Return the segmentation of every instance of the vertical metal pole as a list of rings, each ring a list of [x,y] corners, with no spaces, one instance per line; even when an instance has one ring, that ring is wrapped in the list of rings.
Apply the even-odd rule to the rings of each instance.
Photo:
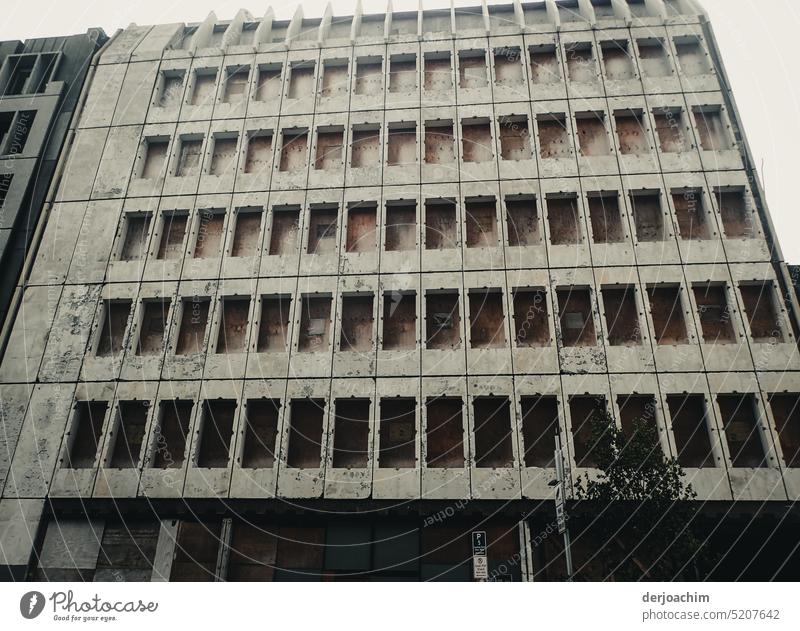
[[[566,521],[568,517],[566,511],[566,495],[565,472],[563,454],[560,441],[560,436],[556,433],[555,440],[555,465],[557,477],[557,484],[559,485],[561,500],[563,503],[563,513],[565,522],[563,531],[564,545],[564,551],[566,563],[567,575],[567,581],[573,581],[573,568],[571,552],[571,545],[568,525]],[[556,501],[558,504],[558,497]]]

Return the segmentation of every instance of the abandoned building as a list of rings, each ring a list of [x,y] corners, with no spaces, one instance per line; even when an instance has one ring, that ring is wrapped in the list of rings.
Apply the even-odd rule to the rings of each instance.
[[[733,533],[722,566],[731,578],[798,575],[796,499],[800,498],[800,365],[797,299],[773,229],[710,24],[696,0],[515,1],[511,4],[368,15],[305,17],[300,10],[286,21],[241,11],[231,20],[129,27],[109,38],[93,61],[41,227],[0,368],[0,568],[7,578],[53,580],[472,580],[470,532],[487,531],[490,577],[497,580],[557,580],[564,577],[563,546],[553,527],[554,439],[561,435],[572,481],[595,468],[588,422],[607,412],[625,429],[638,418],[657,426],[661,451],[681,463],[708,519]],[[603,545],[572,538],[578,578]]]

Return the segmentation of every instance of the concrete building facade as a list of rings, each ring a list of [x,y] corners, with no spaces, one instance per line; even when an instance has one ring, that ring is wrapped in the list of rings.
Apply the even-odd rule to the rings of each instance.
[[[504,580],[543,580],[563,577],[552,522],[553,443],[557,432],[565,443],[571,479],[593,471],[589,420],[609,411],[624,430],[640,418],[657,425],[662,452],[679,460],[704,507],[748,517],[759,511],[796,526],[790,506],[800,495],[800,357],[797,345],[797,300],[770,221],[708,20],[694,0],[585,0],[336,17],[276,19],[239,12],[233,20],[127,28],[111,39],[99,56],[0,371],[4,447],[0,452],[0,547],[9,576],[45,579],[128,580],[466,579],[471,577],[470,532],[487,531],[491,576]]]

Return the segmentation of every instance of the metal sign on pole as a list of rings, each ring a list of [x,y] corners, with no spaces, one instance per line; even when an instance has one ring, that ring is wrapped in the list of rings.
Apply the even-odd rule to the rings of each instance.
[[[486,552],[487,550],[487,537],[485,531],[472,531],[472,538],[473,566],[473,577],[475,580],[484,581],[488,580],[488,560]]]
[[[573,572],[570,537],[566,522],[567,521],[566,508],[566,487],[565,464],[560,442],[560,437],[557,433],[555,437],[555,448],[554,457],[556,473],[557,478],[555,482],[555,503],[557,527],[560,534],[563,534],[564,540],[564,546],[567,574],[567,580],[572,582]]]

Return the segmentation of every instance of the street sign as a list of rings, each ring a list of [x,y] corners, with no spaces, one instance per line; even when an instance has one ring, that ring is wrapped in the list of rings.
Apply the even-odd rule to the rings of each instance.
[[[472,538],[473,564],[473,578],[476,580],[488,580],[488,559],[486,554],[487,544],[486,531],[472,531]]]
[[[473,555],[477,554],[486,555],[486,531],[472,531],[472,543]]]

